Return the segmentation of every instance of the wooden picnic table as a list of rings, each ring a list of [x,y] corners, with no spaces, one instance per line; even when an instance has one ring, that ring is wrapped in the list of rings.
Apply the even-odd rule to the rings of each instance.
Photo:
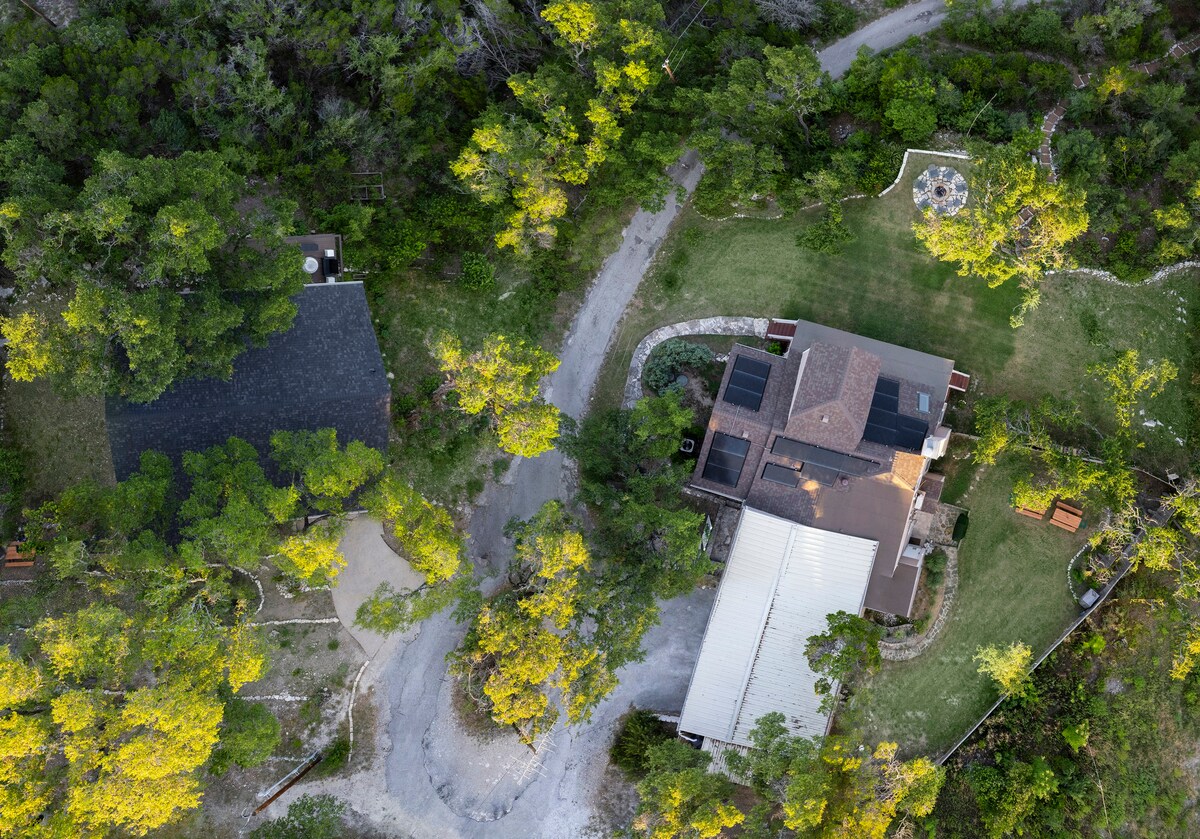
[[[25,543],[13,541],[6,546],[4,568],[25,568],[32,567],[34,563],[35,552],[31,551],[27,553],[21,551]]]
[[[1050,523],[1069,532],[1076,532],[1082,524],[1082,510],[1064,502],[1058,500],[1054,506],[1054,510],[1050,519]]]

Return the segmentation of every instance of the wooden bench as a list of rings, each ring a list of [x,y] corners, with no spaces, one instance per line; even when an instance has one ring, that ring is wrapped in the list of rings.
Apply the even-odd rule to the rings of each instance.
[[[1021,506],[1016,508],[1016,512],[1021,515],[1039,520],[1043,518],[1047,510],[1043,509],[1039,510],[1032,508]]]
[[[24,543],[20,543],[13,541],[8,544],[5,553],[4,568],[26,568],[34,566],[35,553],[31,551],[27,553],[23,553],[21,549]]]

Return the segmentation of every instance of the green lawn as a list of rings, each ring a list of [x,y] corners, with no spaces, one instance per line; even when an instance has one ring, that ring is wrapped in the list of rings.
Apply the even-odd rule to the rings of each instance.
[[[1085,533],[1069,534],[1049,524],[1018,516],[1008,503],[1012,483],[1022,464],[1009,459],[985,471],[962,503],[970,510],[970,526],[960,548],[958,563],[959,585],[951,616],[928,650],[907,662],[888,662],[859,689],[840,718],[840,726],[861,728],[870,744],[884,740],[898,741],[904,751],[937,754],[954,744],[998,696],[989,678],[979,674],[973,658],[978,646],[1023,641],[1038,654],[1057,638],[1079,611],[1067,587],[1067,562],[1084,542]]]
[[[104,423],[103,400],[98,397],[67,398],[57,393],[47,380],[28,383],[16,382],[5,376],[3,397],[6,428],[10,439],[22,449],[26,468],[27,502],[37,503],[85,479],[108,483],[113,480],[110,451]]]
[[[602,405],[618,402],[633,349],[648,332],[666,324],[712,315],[774,316],[806,319],[955,359],[957,367],[972,374],[985,391],[1032,399],[1051,392],[1079,401],[1095,423],[1108,423],[1095,383],[1087,374],[1087,365],[1131,346],[1153,358],[1170,357],[1182,367],[1180,382],[1190,382],[1187,324],[1178,321],[1176,291],[1184,295],[1187,309],[1197,300],[1193,275],[1179,275],[1166,285],[1140,288],[1113,285],[1084,277],[1056,277],[1045,282],[1042,303],[1020,330],[1011,329],[1008,318],[1020,296],[1015,285],[992,289],[977,279],[957,276],[952,267],[935,261],[917,243],[911,229],[918,216],[908,184],[930,161],[941,160],[970,174],[965,162],[925,155],[910,155],[905,176],[887,197],[847,201],[844,212],[854,238],[837,257],[815,254],[795,246],[795,234],[817,216],[814,210],[795,219],[708,221],[690,210],[684,213],[621,327],[596,394]],[[1176,383],[1154,405],[1151,415],[1171,427],[1144,431],[1149,455],[1159,465],[1182,466],[1186,458],[1174,436],[1187,437],[1184,387]]]

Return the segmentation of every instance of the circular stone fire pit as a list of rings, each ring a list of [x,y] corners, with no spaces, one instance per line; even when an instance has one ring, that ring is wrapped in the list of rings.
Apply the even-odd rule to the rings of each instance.
[[[931,209],[939,213],[953,215],[966,204],[968,193],[966,179],[953,168],[933,164],[915,180],[913,187],[913,199],[919,209]]]

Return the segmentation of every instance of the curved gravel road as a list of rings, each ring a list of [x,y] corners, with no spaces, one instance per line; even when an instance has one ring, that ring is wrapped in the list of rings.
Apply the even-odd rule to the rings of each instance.
[[[946,16],[946,0],[919,0],[873,21],[833,44],[818,53],[822,67],[835,79],[843,75],[849,68],[859,48],[865,45],[876,52],[894,47],[911,37],[925,34],[940,25]],[[1026,6],[1032,0],[1011,0],[1013,7]],[[993,0],[992,6],[1001,6],[1004,0]]]

